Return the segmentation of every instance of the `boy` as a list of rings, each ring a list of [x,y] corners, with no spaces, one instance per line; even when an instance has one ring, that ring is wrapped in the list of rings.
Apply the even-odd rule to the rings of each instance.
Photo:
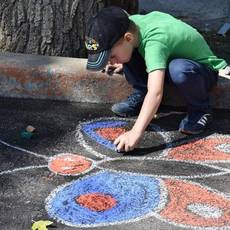
[[[146,15],[134,15],[130,16],[122,9],[118,7],[109,7],[101,10],[97,16],[91,18],[88,23],[85,42],[88,53],[87,70],[102,70],[106,65],[106,70],[112,67],[116,73],[123,68],[126,79],[134,88],[133,93],[128,99],[120,103],[113,105],[112,110],[115,114],[122,116],[132,116],[139,115],[132,129],[117,138],[114,142],[118,151],[123,151],[127,152],[133,150],[140,140],[146,128],[154,116],[162,100],[164,81],[175,86],[187,103],[188,114],[181,122],[179,126],[179,131],[186,134],[197,134],[203,132],[212,119],[209,92],[212,87],[216,84],[218,76],[218,70],[225,69],[225,73],[229,74],[230,71],[225,60],[218,58],[214,55],[201,35],[195,29],[183,22],[167,14],[159,12],[153,12]]]

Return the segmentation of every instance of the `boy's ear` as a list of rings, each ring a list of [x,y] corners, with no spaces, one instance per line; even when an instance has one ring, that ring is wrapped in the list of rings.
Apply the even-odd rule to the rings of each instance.
[[[129,42],[133,40],[133,34],[129,32],[126,32],[124,35],[124,39]]]

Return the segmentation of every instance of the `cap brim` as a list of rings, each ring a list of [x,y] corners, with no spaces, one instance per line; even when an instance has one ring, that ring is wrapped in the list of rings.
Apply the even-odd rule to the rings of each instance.
[[[110,56],[111,51],[109,50],[105,50],[95,54],[90,54],[88,55],[88,59],[86,68],[89,70],[96,71],[102,70],[107,64]]]

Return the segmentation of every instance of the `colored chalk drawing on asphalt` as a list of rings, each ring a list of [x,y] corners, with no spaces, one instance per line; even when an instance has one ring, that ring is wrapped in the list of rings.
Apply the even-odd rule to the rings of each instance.
[[[221,135],[214,135],[207,138],[199,139],[191,141],[188,143],[182,143],[177,146],[173,148],[168,152],[167,157],[169,159],[184,160],[197,161],[212,162],[210,163],[219,162],[230,162],[230,136],[226,135],[225,136]]]
[[[21,167],[10,170],[1,171],[0,173],[0,177],[2,175],[10,174],[13,174],[18,172],[30,170],[45,168],[47,168],[47,165],[39,165],[37,166],[33,166]]]
[[[91,193],[84,194],[79,196],[75,198],[75,202],[80,205],[89,209],[92,211],[96,211],[98,212],[102,211],[106,211],[112,208],[117,205],[117,200],[110,195],[98,192],[93,192],[95,193],[89,192]]]
[[[115,138],[126,131],[127,124],[134,119],[102,118],[80,123],[76,132],[76,137],[88,153],[98,157],[99,161],[95,161],[80,155],[74,154],[59,154],[53,157],[44,156],[9,144],[0,140],[0,143],[6,146],[36,157],[43,158],[48,161],[48,165],[32,166],[4,171],[0,172],[0,176],[7,174],[20,172],[26,170],[37,169],[47,167],[56,174],[78,176],[89,172],[88,175],[67,184],[58,187],[50,194],[46,200],[46,209],[49,215],[58,221],[70,226],[86,227],[104,226],[129,223],[147,218],[155,217],[167,223],[172,225],[195,229],[230,229],[229,213],[230,205],[230,201],[225,195],[220,192],[188,180],[194,178],[201,178],[230,174],[230,170],[225,168],[214,166],[207,163],[229,162],[230,142],[230,135],[213,135],[199,140],[195,138],[192,143],[178,143],[172,147],[170,133],[166,132],[155,125],[150,126],[152,130],[161,136],[167,144],[159,157],[135,157],[135,160],[142,161],[154,161],[158,160],[167,162],[167,164],[178,162],[199,165],[206,168],[208,166],[221,171],[216,173],[203,173],[191,176],[187,175],[162,175],[153,173],[148,175],[140,172],[133,173],[125,171],[125,167],[122,171],[108,169],[100,166],[107,162],[113,162],[124,159],[128,162],[129,158],[111,158],[90,146],[84,138],[84,134],[99,144],[109,149],[114,149],[112,143]],[[95,168],[100,171],[92,175],[89,171]],[[182,157],[181,151],[188,151],[187,157]],[[75,219],[74,210],[78,210],[77,214],[79,218]],[[134,159],[130,157],[130,162]],[[200,153],[200,149],[204,156]]]
[[[124,157],[110,158],[106,158],[96,163],[96,168],[104,170],[108,170],[112,172],[123,172],[130,173],[133,175],[140,175],[149,176],[157,178],[184,179],[205,178],[217,176],[222,176],[230,173],[230,169],[223,168],[215,165],[212,165],[201,162],[193,162],[173,160],[167,160],[159,158],[147,157],[128,157],[122,156]],[[172,172],[167,172],[168,170],[162,170],[163,167],[169,168],[176,167]],[[143,169],[149,167],[148,172]],[[188,173],[184,173],[184,170],[188,170]],[[130,164],[128,170],[127,168],[127,164]],[[156,171],[155,168],[158,168],[159,171]],[[161,165],[161,171],[160,168]]]
[[[197,183],[187,181],[166,179],[164,182],[167,188],[168,194],[168,202],[162,211],[159,212],[159,216],[165,220],[182,227],[190,227],[205,229],[225,229],[230,228],[230,200],[225,197],[224,195],[210,189],[211,188],[206,188]]]
[[[96,133],[100,136],[101,136],[107,140],[112,141],[113,141],[118,137],[126,132],[126,131],[128,131],[123,128],[118,128],[120,127],[114,128],[110,128],[111,127],[107,128],[101,128],[96,131]]]
[[[112,137],[119,136],[119,132],[120,133],[127,131],[121,127],[127,125],[127,122],[125,121],[107,120],[109,121],[99,121],[87,123],[82,125],[82,128],[83,132],[95,141],[100,144],[112,150],[115,150],[115,147],[113,143],[113,139],[110,138]]]
[[[133,175],[125,173],[117,173],[104,170],[94,175],[92,175],[85,177],[65,185],[61,186],[52,192],[46,201],[46,210],[50,216],[60,222],[70,226],[81,227],[90,227],[111,225],[132,222],[144,216],[153,214],[153,210],[158,207],[160,203],[162,203],[161,199],[165,196],[161,187],[161,183],[159,179],[157,179],[140,175]],[[98,196],[102,197],[100,201],[94,200],[89,201],[82,199],[82,197],[96,197]]]
[[[67,153],[63,154],[60,154],[55,156],[49,159],[48,168],[53,172],[60,175],[77,175],[81,174],[86,173],[91,170],[94,166],[94,165],[91,159],[89,159],[80,155],[79,155]]]
[[[105,118],[101,118],[92,120],[85,122],[80,123],[76,130],[76,139],[78,140],[79,144],[83,146],[87,151],[98,157],[103,159],[106,158],[110,158],[110,156],[103,154],[91,146],[91,144],[86,140],[85,135],[98,144],[110,150],[116,151],[115,146],[113,142],[117,137],[127,131],[127,127],[130,122],[134,122],[136,119],[127,118],[107,117]],[[167,155],[168,150],[171,146],[171,140],[170,133],[166,132],[158,126],[154,124],[150,124],[149,129],[154,132],[161,137],[164,141],[165,145],[165,149],[162,149],[162,156]]]

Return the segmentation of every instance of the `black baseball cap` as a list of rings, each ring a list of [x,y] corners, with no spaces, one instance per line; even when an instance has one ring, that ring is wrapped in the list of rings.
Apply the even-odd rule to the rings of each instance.
[[[88,52],[88,56],[87,69],[96,71],[101,70],[105,67],[108,62],[111,53],[111,49],[114,44],[128,31],[130,21],[129,20],[129,16],[127,12],[121,8],[114,6],[104,8],[95,16],[90,18],[88,22],[86,30],[85,45]]]

